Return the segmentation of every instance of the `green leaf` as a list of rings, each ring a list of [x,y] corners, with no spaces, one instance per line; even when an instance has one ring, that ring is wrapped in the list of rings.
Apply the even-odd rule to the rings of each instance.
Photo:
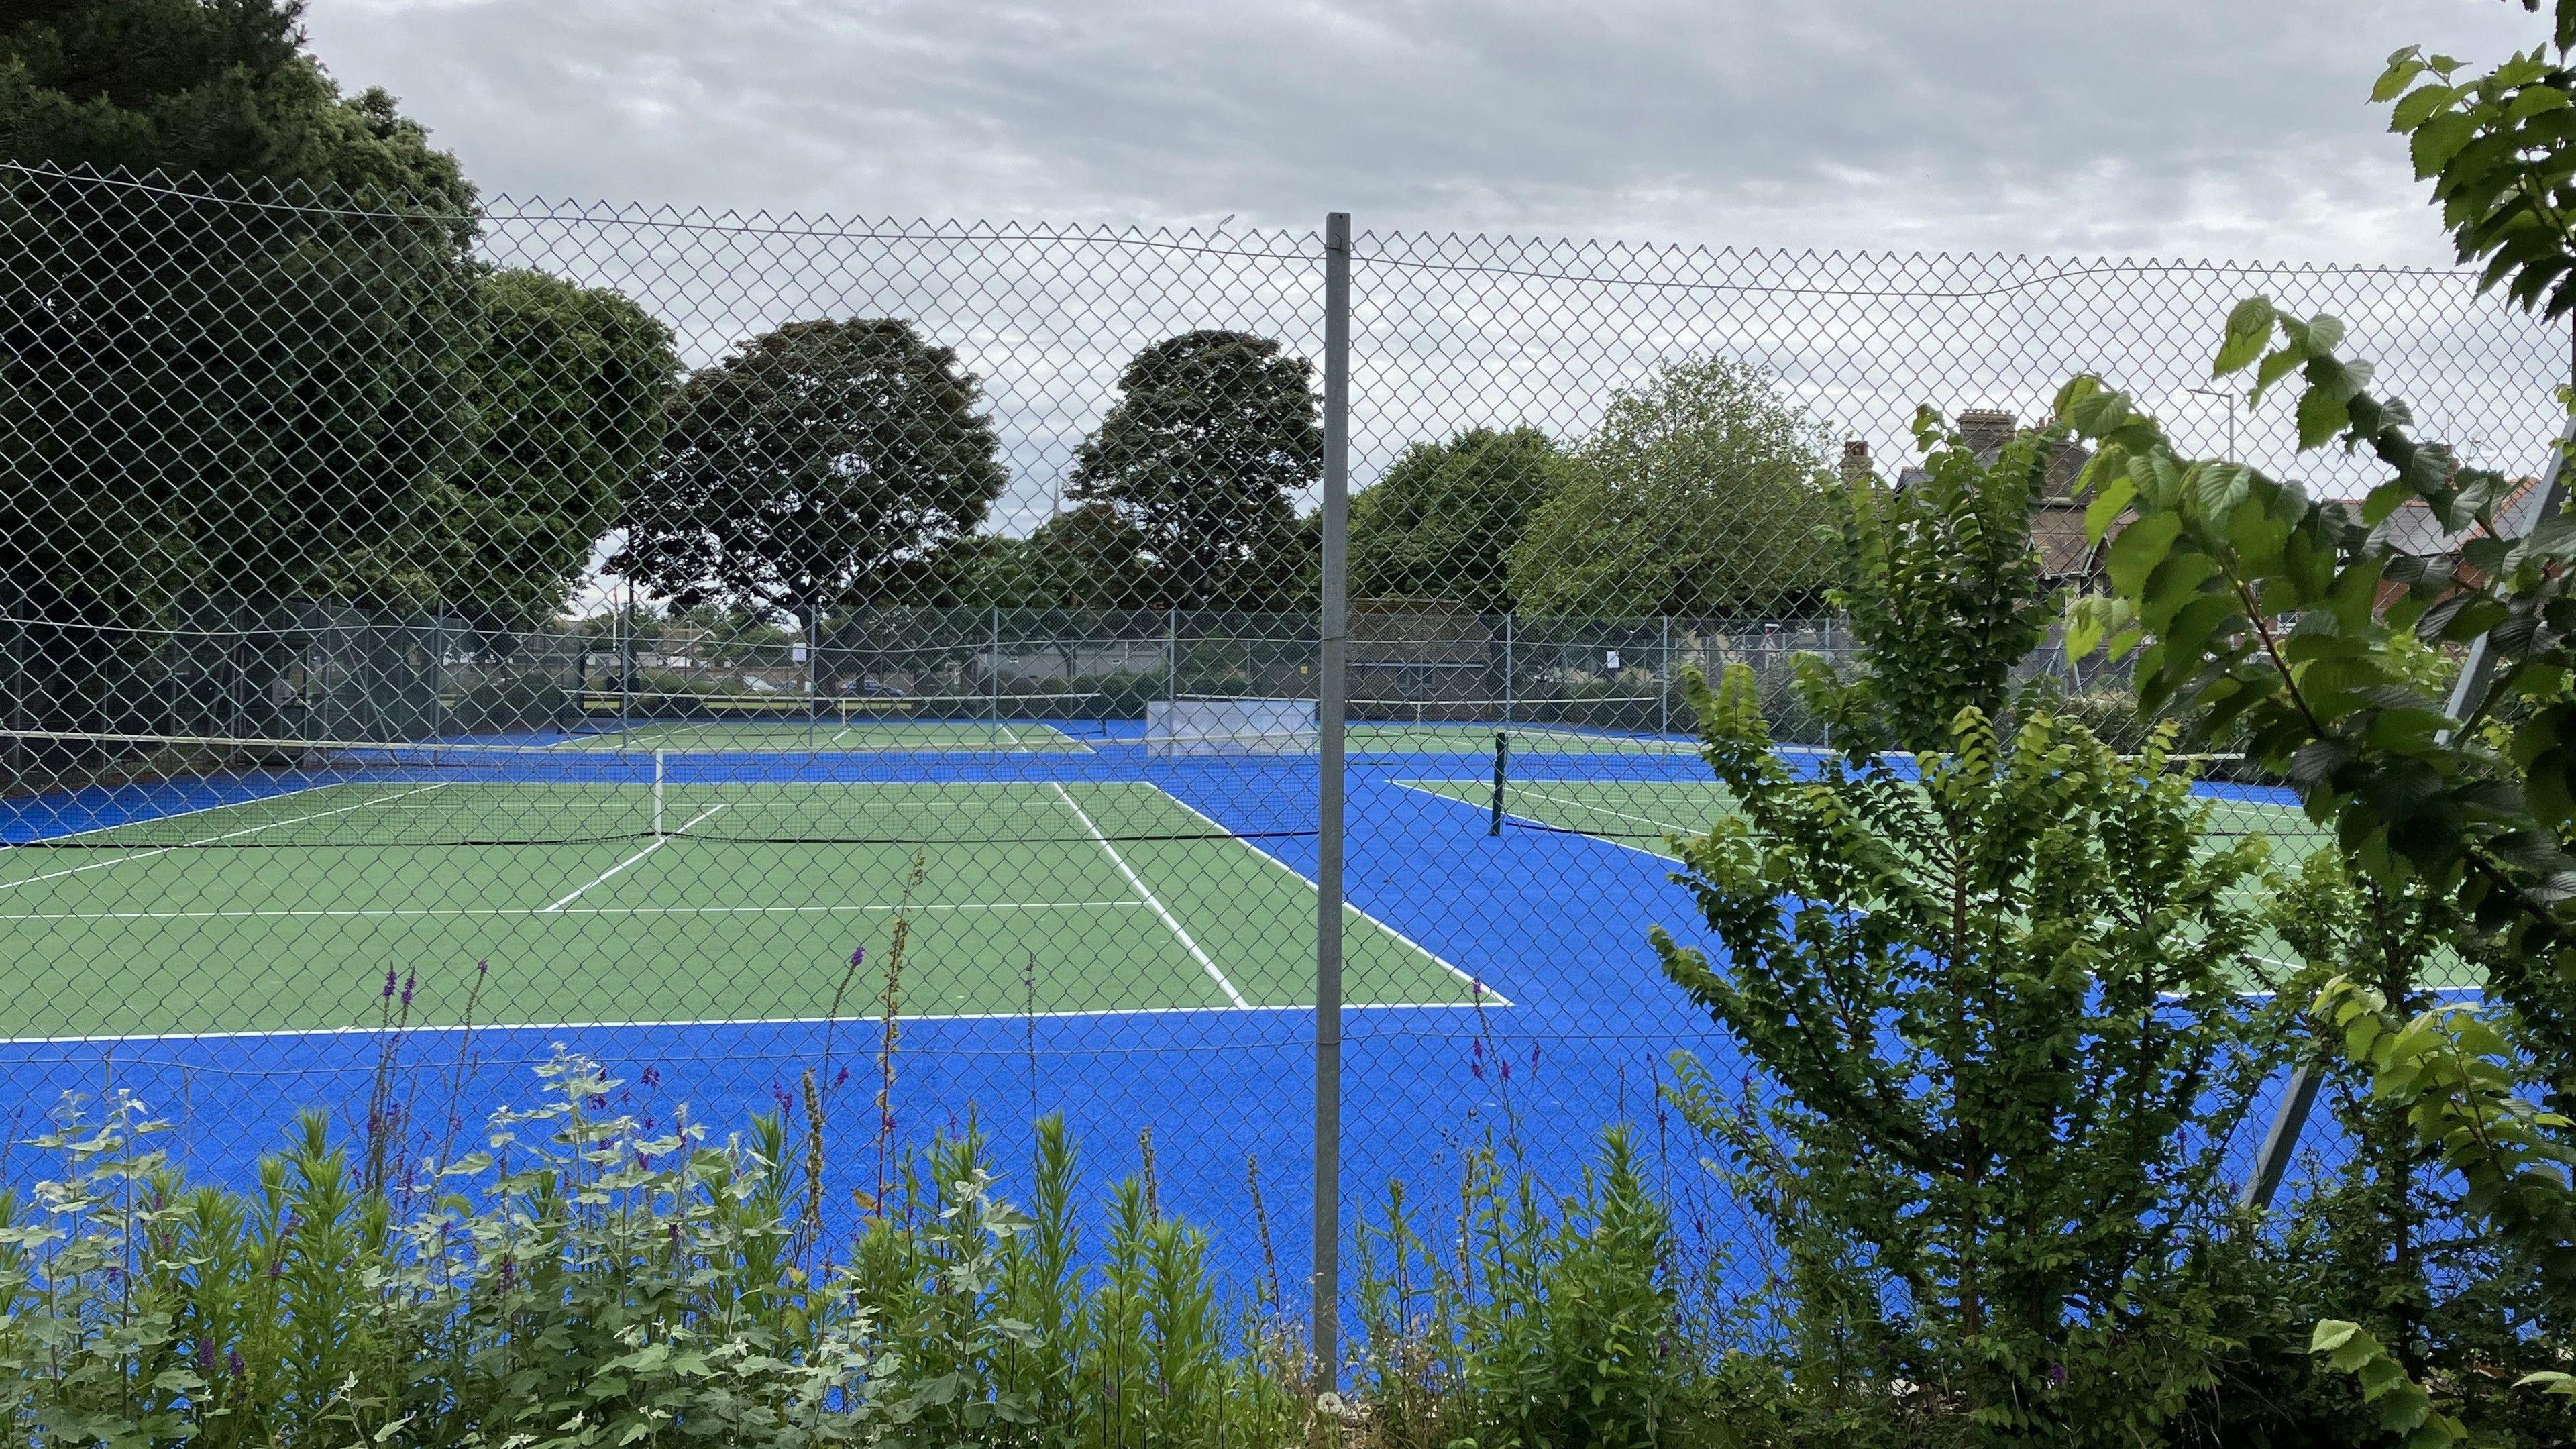
[[[2330,441],[2348,425],[2350,420],[2348,400],[2323,387],[2312,387],[2301,396],[2297,411],[2299,446],[2304,451],[2319,447]]]
[[[2137,596],[2153,568],[2163,560],[2180,534],[2182,520],[2172,513],[2154,513],[2141,518],[2123,531],[2111,547],[2107,560],[2107,568],[2115,588],[2133,598]]]
[[[2406,87],[2427,69],[2421,58],[2418,47],[2409,46],[2392,53],[2383,71],[2374,84],[2371,94],[2372,103],[2385,103],[2403,93]]]
[[[2257,295],[2240,300],[2231,310],[2227,319],[2224,340],[2213,364],[2212,376],[2223,378],[2252,365],[2261,357],[2272,336],[2277,312],[2268,297]]]

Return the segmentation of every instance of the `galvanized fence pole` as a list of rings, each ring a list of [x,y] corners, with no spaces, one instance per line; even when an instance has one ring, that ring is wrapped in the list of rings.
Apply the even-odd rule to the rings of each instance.
[[[1347,638],[1346,561],[1348,512],[1349,272],[1349,215],[1336,211],[1326,217],[1325,343],[1319,633],[1318,733],[1319,755],[1316,953],[1313,1299],[1312,1342],[1317,1393],[1333,1391],[1337,1383],[1343,888],[1345,651]]]

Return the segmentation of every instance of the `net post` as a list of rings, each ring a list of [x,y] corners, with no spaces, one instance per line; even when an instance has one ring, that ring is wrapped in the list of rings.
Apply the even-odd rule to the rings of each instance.
[[[1507,772],[1508,732],[1499,730],[1495,736],[1489,831],[1489,835],[1497,836],[1501,835],[1504,815]]]
[[[1345,655],[1347,638],[1346,560],[1348,512],[1349,271],[1350,221],[1348,213],[1332,211],[1325,220],[1325,333],[1322,500],[1320,540],[1318,728],[1319,756],[1316,957],[1312,1347],[1315,1393],[1332,1393],[1338,1384],[1338,1287],[1343,889]]]
[[[664,806],[665,750],[656,747],[653,756],[652,807],[653,819],[653,836],[658,841],[664,837]]]

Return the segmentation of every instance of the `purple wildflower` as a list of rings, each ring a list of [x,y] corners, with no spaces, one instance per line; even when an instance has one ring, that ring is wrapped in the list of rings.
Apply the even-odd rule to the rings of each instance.
[[[391,1000],[397,994],[397,988],[398,975],[395,968],[388,967],[382,991],[382,999]]]
[[[852,968],[856,969],[864,965],[866,954],[864,944],[853,950],[848,961]]]
[[[232,1378],[238,1381],[246,1379],[247,1374],[246,1366],[237,1349],[228,1349],[226,1353],[227,1368]]]
[[[488,960],[478,960],[476,967],[478,978],[487,975],[489,970],[489,964]]]
[[[209,1378],[216,1372],[217,1358],[215,1347],[211,1339],[200,1337],[195,1344],[194,1358],[195,1364],[200,1374]]]
[[[406,973],[403,980],[400,996],[400,1004],[407,1009],[413,1002],[416,982],[416,973]]]
[[[836,1088],[844,1084],[849,1080],[850,1072],[847,1066],[842,1066],[837,1071],[832,1085]]]
[[[659,1087],[661,1079],[657,1066],[647,1066],[641,1072],[639,1078],[640,1084],[650,1088]]]

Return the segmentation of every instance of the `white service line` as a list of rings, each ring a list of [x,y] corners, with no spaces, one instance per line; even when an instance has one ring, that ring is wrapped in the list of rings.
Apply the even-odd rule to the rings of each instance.
[[[541,909],[537,914],[558,913],[568,904],[592,888],[603,883],[661,848],[696,824],[728,807],[721,803],[701,812],[670,834],[659,836],[650,844],[603,872],[593,880]]]
[[[226,840],[362,809],[442,788],[451,782],[441,782],[346,806],[240,829],[177,844],[112,857],[83,865],[0,883],[0,890],[61,878],[122,863],[164,855],[176,850],[217,844]]]
[[[367,918],[506,918],[551,913],[541,907],[478,908],[392,907],[388,908],[232,909],[26,913],[0,913],[0,924],[22,921],[56,921]],[[907,910],[925,913],[1083,909],[1138,909],[1146,903],[1132,899],[1100,901],[919,903],[907,907],[895,904],[831,905],[572,907],[554,913],[573,915],[732,915],[889,913]]]
[[[1473,994],[1498,1006],[1507,1007],[1514,1005],[1511,1000],[1411,937],[1370,913],[1346,901],[1343,908],[1346,915],[1356,915],[1391,938],[1425,957],[1467,985]],[[1250,841],[1235,840],[1255,857],[1281,871],[1311,890],[1317,888],[1314,882]],[[1232,836],[1225,826],[1157,784],[1143,782],[1172,803],[1212,828]]]
[[[1638,823],[1651,824],[1672,833],[1688,836],[1696,836],[1707,832],[1669,822],[1640,816],[1621,811],[1593,802],[1571,797],[1553,795],[1522,784],[1509,786],[1507,793],[1525,795],[1545,801],[1584,809]]]
[[[1579,837],[1642,855],[1667,864],[1674,863],[1674,858],[1623,839],[1552,826],[1545,822],[1507,810],[1506,817],[1543,832]],[[1440,800],[1485,814],[1489,811],[1489,803],[1455,795],[1432,787],[1455,782],[1403,780],[1391,782],[1402,788],[1414,790]]]
[[[536,1022],[496,1021],[473,1024],[419,1024],[395,1028],[372,1025],[306,1028],[220,1029],[186,1032],[80,1034],[0,1038],[0,1046],[93,1045],[332,1037],[559,1031],[743,1028],[849,1024],[866,1018],[842,1017],[768,1017],[611,1021]],[[1001,1012],[906,1012],[909,1022],[990,1021],[1169,1017],[1228,1014],[1236,1008],[1219,1006],[1098,1008]],[[1345,1011],[1470,1010],[1471,1002],[1346,1003]],[[1311,1011],[1305,1004],[1242,1007],[1252,1013],[1290,1014]]]
[[[1051,780],[1047,783],[1105,853],[1141,898],[1157,915],[1217,984],[1235,1008],[1246,1009],[1249,1003],[1213,961],[1139,877],[1060,782]]]

